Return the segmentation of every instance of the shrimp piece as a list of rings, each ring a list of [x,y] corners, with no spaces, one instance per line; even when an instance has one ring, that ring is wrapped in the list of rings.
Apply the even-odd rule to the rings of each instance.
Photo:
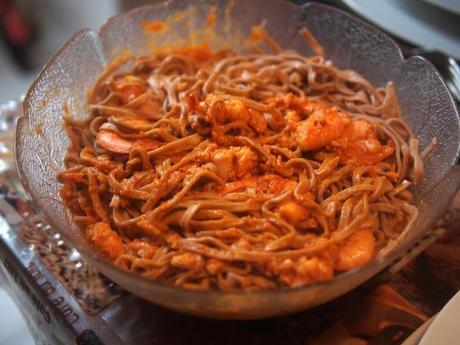
[[[218,273],[224,265],[225,265],[223,261],[218,259],[212,258],[208,260],[206,264],[206,268],[208,272],[214,275]]]
[[[217,170],[217,174],[222,178],[227,180],[234,172],[233,169],[233,159],[234,155],[233,154],[230,150],[226,149],[220,149],[215,152],[213,156],[212,161],[216,166]]]
[[[129,102],[140,95],[145,92],[145,81],[139,77],[131,76],[127,76],[123,78],[115,81],[114,86],[115,90],[119,92],[118,93],[122,99],[125,104]]]
[[[278,175],[274,174],[265,174],[267,175],[259,176],[253,175],[237,181],[224,184],[221,188],[221,193],[226,194],[238,191],[244,191],[248,192],[272,195],[278,195],[282,193],[290,188],[293,188],[296,184],[296,182],[287,178],[284,178]]]
[[[308,98],[295,96],[293,94],[289,94],[282,97],[275,97],[268,99],[265,103],[270,107],[274,107],[281,111],[285,111],[285,117],[290,113],[294,113],[300,118],[306,118],[310,115],[315,112],[321,112],[330,107],[321,102],[313,100],[309,100]]]
[[[113,260],[117,259],[120,256],[125,253],[125,245],[122,240],[118,233],[111,228],[109,223],[103,222],[99,222],[88,226],[86,233],[86,238],[92,243],[106,256],[110,259]]]
[[[170,262],[171,266],[182,269],[190,270],[194,271],[199,270],[203,267],[205,263],[201,255],[195,253],[185,252],[187,253],[180,254],[173,257]]]
[[[309,218],[309,211],[294,200],[290,199],[282,202],[279,208],[279,212],[282,218],[283,218],[290,224],[294,226],[300,223],[300,222]]]
[[[230,98],[228,99],[224,99],[223,102],[224,114],[219,114],[225,116],[224,118],[220,117],[222,124],[226,120],[230,122],[235,122],[248,123],[249,117],[249,110],[245,103],[241,99]]]
[[[126,128],[139,131],[146,131],[152,128],[152,125],[148,120],[135,118],[126,116],[113,116],[115,117],[111,117],[109,121],[117,126],[125,127]]]
[[[338,138],[342,135],[347,124],[350,121],[347,115],[343,114],[334,107],[320,106],[322,107],[315,107],[309,117],[305,120],[300,122],[294,135],[298,142],[300,148],[304,151],[316,150],[327,145]]]
[[[237,169],[236,173],[238,178],[240,178],[249,173],[255,168],[257,161],[257,156],[250,148],[246,147],[242,147],[237,151],[235,153],[235,157]]]
[[[285,97],[285,102],[289,108],[297,112],[299,116],[304,118],[314,113],[320,113],[327,109],[332,108],[326,105],[322,102],[309,100],[308,98],[302,97],[297,97],[293,95],[289,95]]]
[[[128,75],[123,78],[119,79],[114,82],[114,88],[117,93],[125,104],[129,103],[146,92],[148,89],[148,84],[141,78],[132,75]],[[136,107],[138,112],[143,115],[147,117],[156,116],[161,113],[161,107],[158,101],[151,99],[146,100],[143,104]]]
[[[349,162],[353,162],[365,165],[371,165],[382,161],[390,156],[394,153],[395,146],[392,140],[388,140],[386,145],[383,144],[378,140],[375,126],[366,120],[352,120],[346,127],[342,137],[334,145],[338,147],[341,153],[342,161]]]
[[[249,118],[248,122],[249,126],[259,133],[263,133],[267,128],[267,122],[265,119],[264,115],[260,111],[253,109],[249,108]]]
[[[297,112],[293,110],[289,110],[286,112],[285,119],[287,122],[288,126],[295,128],[300,120],[301,120]]]
[[[332,280],[334,275],[333,261],[328,253],[324,256],[316,256],[311,258],[303,257],[295,259],[274,260],[267,265],[268,273],[277,276],[282,282],[288,286],[293,287],[305,286],[314,282]]]
[[[100,130],[96,138],[97,143],[106,150],[116,153],[124,154],[128,154],[134,145],[139,145],[148,150],[152,150],[162,145],[160,141],[148,138],[142,138],[131,140],[123,138],[115,132],[107,130]]]
[[[231,182],[225,184],[221,187],[220,191],[222,194],[226,194],[235,192],[239,191],[243,191],[251,189],[255,191],[257,187],[257,178],[254,176],[250,176],[244,179]]]
[[[230,122],[237,122],[243,125],[248,125],[256,131],[256,132],[261,133],[267,129],[267,122],[265,119],[263,114],[259,111],[251,108],[241,99],[233,97],[224,97],[214,94],[209,94],[205,99],[204,104],[208,109],[207,114],[209,119],[215,119],[218,124],[222,124]]]
[[[371,230],[367,229],[361,229],[352,234],[342,245],[339,250],[338,259],[336,270],[345,271],[360,267],[364,265],[371,260],[374,255],[376,242]]]
[[[262,193],[274,195],[278,195],[282,193],[295,186],[296,182],[290,179],[282,177],[278,175],[274,174],[267,174],[257,180],[257,191]]]
[[[152,244],[147,241],[138,239],[134,239],[134,240],[130,242],[127,246],[127,247],[135,252],[139,257],[148,259],[152,259],[155,254],[158,250],[158,247]]]
[[[344,137],[351,141],[356,141],[362,139],[371,138],[375,138],[375,129],[373,125],[369,122],[365,120],[352,120],[348,125],[345,130]]]
[[[216,166],[218,175],[225,180],[233,180],[242,177],[252,171],[255,167],[257,160],[256,154],[248,147],[232,147],[228,148],[217,149],[214,153],[211,160]]]
[[[161,107],[158,101],[148,100],[137,109],[140,114],[148,118],[159,116],[161,113]]]
[[[333,279],[333,266],[329,260],[325,258],[319,257],[314,257],[309,259],[305,258],[301,258],[298,263],[297,272],[300,277],[310,276],[313,281],[325,281]]]

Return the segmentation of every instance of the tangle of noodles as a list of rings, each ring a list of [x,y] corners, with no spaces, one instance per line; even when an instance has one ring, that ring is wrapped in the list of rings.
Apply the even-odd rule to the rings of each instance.
[[[355,71],[338,69],[321,55],[306,57],[292,51],[283,51],[270,39],[275,52],[241,55],[229,50],[213,52],[204,46],[192,46],[151,56],[125,59],[112,63],[96,82],[89,97],[91,116],[83,122],[65,116],[65,127],[72,142],[65,159],[66,169],[57,178],[63,184],[61,196],[90,243],[97,251],[120,267],[152,279],[192,289],[270,289],[299,286],[332,279],[336,273],[362,266],[400,238],[417,215],[409,187],[423,178],[423,161],[418,153],[420,144],[402,118],[393,84],[376,88]],[[310,33],[304,29],[300,32],[319,55],[325,53]]]

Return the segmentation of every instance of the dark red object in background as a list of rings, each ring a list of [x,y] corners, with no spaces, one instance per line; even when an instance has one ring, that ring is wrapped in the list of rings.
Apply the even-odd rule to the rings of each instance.
[[[8,50],[12,56],[16,64],[23,70],[31,70],[36,67],[30,57],[30,49],[32,49],[32,44],[35,39],[36,35],[29,20],[20,12],[18,7],[10,0],[0,0],[0,31],[2,39]]]

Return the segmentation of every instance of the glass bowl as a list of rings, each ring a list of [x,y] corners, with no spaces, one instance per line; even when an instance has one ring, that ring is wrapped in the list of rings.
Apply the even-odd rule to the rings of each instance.
[[[401,256],[425,234],[429,227],[443,211],[458,188],[460,177],[459,170],[455,167],[460,143],[459,117],[454,102],[435,68],[423,58],[413,57],[405,61],[397,45],[388,36],[371,26],[337,9],[315,3],[300,6],[286,1],[236,0],[229,2],[175,0],[136,9],[109,19],[97,33],[86,29],[77,32],[55,55],[44,68],[30,88],[24,102],[24,116],[19,119],[17,126],[16,159],[22,182],[51,224],[78,249],[82,256],[116,283],[132,293],[164,307],[185,313],[221,319],[255,319],[290,313],[322,304],[349,291],[376,274]],[[314,54],[297,33],[304,25],[312,32],[326,51],[328,56],[339,68],[356,70],[378,87],[389,81],[394,81],[404,116],[420,140],[422,150],[435,136],[438,141],[437,149],[426,161],[426,179],[415,191],[416,204],[420,211],[420,215],[410,232],[384,257],[378,258],[361,268],[338,275],[331,281],[297,288],[285,288],[275,291],[246,292],[242,291],[229,292],[215,291],[201,292],[165,285],[121,270],[93,253],[60,199],[56,174],[63,169],[63,159],[70,142],[63,128],[62,116],[66,111],[78,119],[88,115],[87,91],[104,68],[112,59],[127,50],[134,55],[147,54],[162,46],[179,45],[204,38],[215,48],[230,46],[238,51],[245,52],[244,39],[249,35],[251,27],[264,21],[271,36],[285,48],[294,49],[306,55]],[[141,28],[141,21],[151,22],[163,19],[167,24],[163,33],[149,33]],[[213,31],[205,24],[210,10],[214,12],[217,25]]]

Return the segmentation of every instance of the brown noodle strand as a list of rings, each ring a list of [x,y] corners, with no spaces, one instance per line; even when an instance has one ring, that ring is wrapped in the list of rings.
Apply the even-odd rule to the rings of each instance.
[[[89,96],[90,118],[81,122],[64,115],[64,125],[71,143],[65,161],[66,169],[57,176],[62,185],[61,197],[90,242],[97,251],[120,267],[151,279],[190,289],[253,290],[300,286],[333,278],[334,274],[361,266],[374,257],[381,259],[406,235],[417,216],[417,209],[410,204],[412,197],[410,186],[423,180],[423,160],[435,147],[436,139],[419,155],[419,142],[403,119],[393,83],[377,88],[355,71],[338,69],[325,58],[325,51],[306,28],[299,32],[317,55],[308,57],[282,49],[259,25],[255,31],[273,52],[267,54],[259,47],[253,47],[254,54],[240,55],[228,50],[214,53],[202,46],[192,46],[144,57],[123,57],[115,60],[97,79]]]

